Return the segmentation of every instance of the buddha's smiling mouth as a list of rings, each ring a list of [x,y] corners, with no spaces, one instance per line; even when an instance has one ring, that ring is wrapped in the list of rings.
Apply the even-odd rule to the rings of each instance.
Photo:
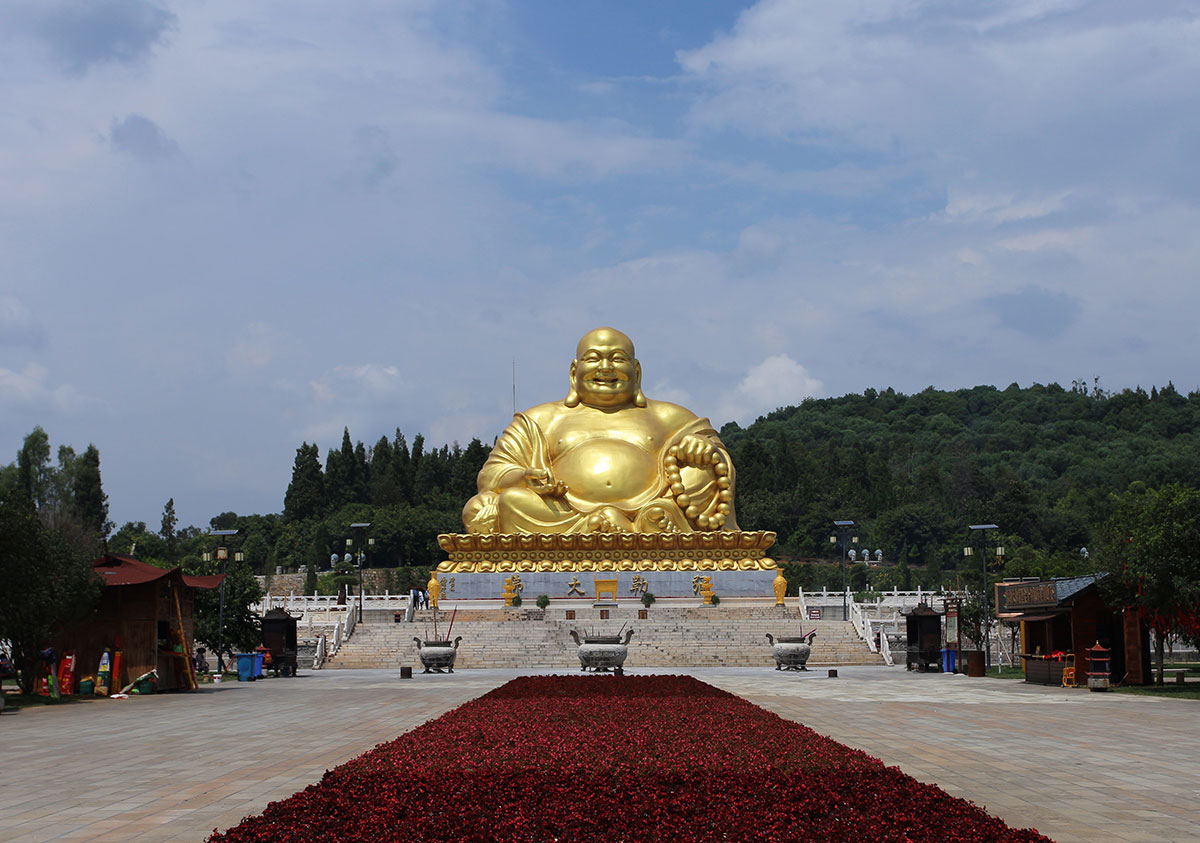
[[[593,385],[601,387],[617,387],[624,384],[625,379],[619,376],[604,377],[602,376],[592,376],[589,380]]]

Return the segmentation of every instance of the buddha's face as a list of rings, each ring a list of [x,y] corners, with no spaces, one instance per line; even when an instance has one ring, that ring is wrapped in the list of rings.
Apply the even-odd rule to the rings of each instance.
[[[577,355],[571,366],[571,376],[582,404],[607,408],[633,404],[639,389],[641,374],[640,365],[635,358],[632,342],[623,334],[615,330],[602,328],[591,332],[582,338],[577,348]]]

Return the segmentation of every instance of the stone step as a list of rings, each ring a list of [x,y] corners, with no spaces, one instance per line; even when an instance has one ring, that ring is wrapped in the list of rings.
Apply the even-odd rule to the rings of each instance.
[[[468,668],[498,667],[578,669],[576,646],[569,636],[570,629],[589,634],[617,634],[620,629],[634,629],[627,667],[774,666],[766,635],[794,635],[815,630],[817,634],[809,664],[815,667],[883,663],[880,655],[870,652],[848,623],[838,620],[809,621],[801,618],[798,609],[753,604],[749,606],[713,607],[652,607],[648,619],[637,619],[638,606],[612,608],[608,619],[600,620],[598,610],[590,606],[576,609],[576,620],[566,620],[565,610],[552,607],[545,612],[488,607],[459,611],[455,616],[452,635],[462,639],[455,667]],[[363,623],[327,664],[329,668],[366,668],[420,666],[413,637],[433,636],[433,613],[418,613],[415,623]],[[450,623],[446,612],[438,612],[438,634],[443,638]]]

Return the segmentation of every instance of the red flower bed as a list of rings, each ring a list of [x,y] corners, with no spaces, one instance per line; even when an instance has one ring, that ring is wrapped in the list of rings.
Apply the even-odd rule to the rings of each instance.
[[[919,841],[1046,841],[1034,831],[1015,830],[971,804],[728,693],[689,677],[667,676],[521,677],[325,774],[321,781],[210,839],[214,841]]]

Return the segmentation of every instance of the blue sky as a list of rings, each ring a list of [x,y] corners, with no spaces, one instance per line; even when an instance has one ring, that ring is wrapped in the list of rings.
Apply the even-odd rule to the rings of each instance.
[[[513,364],[520,407],[559,397],[577,337],[607,323],[634,337],[649,396],[681,402],[720,425],[802,400],[890,386],[902,391],[1099,378],[1108,389],[1173,382],[1183,391],[1199,388],[1193,326],[1198,308],[1200,150],[1200,2],[765,0],[759,3],[627,2],[203,2],[4,0],[0,10],[0,458],[8,462],[36,423],[58,444],[98,445],[113,519],[155,522],[171,496],[184,523],[204,524],[217,511],[278,512],[300,441],[337,446],[344,426],[368,444],[398,428],[438,443],[494,438],[511,415]]]

